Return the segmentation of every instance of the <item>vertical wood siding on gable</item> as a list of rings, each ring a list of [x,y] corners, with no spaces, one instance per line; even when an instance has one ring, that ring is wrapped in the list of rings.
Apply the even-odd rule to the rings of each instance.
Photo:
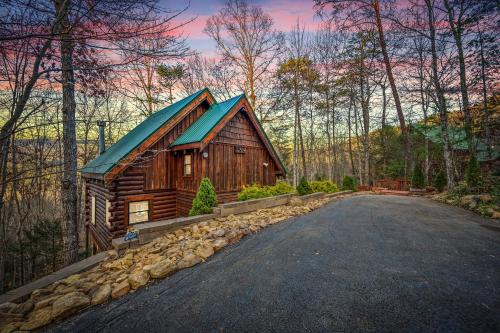
[[[166,135],[163,137],[154,145],[140,158],[137,160],[143,159],[145,167],[145,190],[172,189],[176,188],[176,159],[172,152],[167,151],[169,145],[203,114],[208,108],[208,104],[203,103],[190,113]]]
[[[245,113],[240,111],[229,121],[208,146],[209,161],[208,162],[209,166],[208,175],[212,181],[217,192],[226,195],[221,196],[226,200],[233,200],[244,185],[255,183],[263,185],[274,185],[276,177],[276,166],[272,158],[257,134]],[[244,149],[244,153],[235,153],[236,147]],[[263,166],[265,162],[268,164],[267,168]]]

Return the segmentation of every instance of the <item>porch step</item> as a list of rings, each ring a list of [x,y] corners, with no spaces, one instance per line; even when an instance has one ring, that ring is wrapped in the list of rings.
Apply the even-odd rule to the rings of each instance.
[[[407,196],[411,193],[409,191],[405,191],[387,190],[382,190],[381,189],[380,194],[385,195],[396,195]]]

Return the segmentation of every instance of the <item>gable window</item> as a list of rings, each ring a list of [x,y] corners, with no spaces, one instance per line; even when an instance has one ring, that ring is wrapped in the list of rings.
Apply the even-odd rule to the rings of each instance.
[[[91,195],[91,223],[95,225],[96,221],[96,199],[94,194],[92,197]]]
[[[184,155],[184,166],[183,171],[184,169],[184,176],[191,176],[192,172],[192,156],[191,154],[188,154]]]
[[[137,201],[129,202],[128,216],[128,220],[129,224],[131,224],[143,222],[147,222],[149,219],[149,202],[148,200],[145,200],[141,201]]]

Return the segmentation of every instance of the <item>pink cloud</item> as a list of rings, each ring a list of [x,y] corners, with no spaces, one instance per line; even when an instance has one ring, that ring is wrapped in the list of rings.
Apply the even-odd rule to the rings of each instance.
[[[263,2],[259,4],[265,12],[273,18],[276,29],[289,32],[296,23],[298,18],[301,25],[305,25],[307,29],[314,30],[318,27],[321,21],[319,18],[315,17],[315,13],[312,2],[307,1],[287,0],[280,0],[276,1]],[[209,12],[212,14],[196,14],[196,19],[182,29],[186,35],[192,38],[209,38],[203,31],[204,28],[209,17],[219,11],[221,6],[218,4],[212,4],[204,8],[205,12]]]

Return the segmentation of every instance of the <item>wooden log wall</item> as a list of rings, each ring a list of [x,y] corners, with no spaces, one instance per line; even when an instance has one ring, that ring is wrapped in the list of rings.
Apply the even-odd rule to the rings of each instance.
[[[177,215],[180,216],[188,216],[188,213],[192,206],[192,202],[196,194],[194,191],[188,191],[178,190],[177,193],[176,197],[177,201]]]
[[[106,217],[106,199],[111,200],[112,196],[102,181],[91,179],[87,179],[85,182],[85,208],[86,224],[88,225],[89,231],[93,237],[94,244],[98,249],[100,251],[109,249],[110,247],[112,235],[108,226],[105,221]],[[95,196],[96,207],[95,216],[95,225],[91,222],[92,216],[91,212],[92,196]]]
[[[160,220],[177,217],[176,207],[175,189],[146,190],[144,184],[145,175],[144,168],[137,166],[128,168],[125,172],[114,181],[110,191],[114,194],[112,210],[112,217],[113,233],[118,236],[123,234],[126,230],[128,226],[128,218],[125,214],[125,206],[129,201],[142,200],[141,197],[146,194],[151,197],[149,206],[151,219],[153,221]]]

